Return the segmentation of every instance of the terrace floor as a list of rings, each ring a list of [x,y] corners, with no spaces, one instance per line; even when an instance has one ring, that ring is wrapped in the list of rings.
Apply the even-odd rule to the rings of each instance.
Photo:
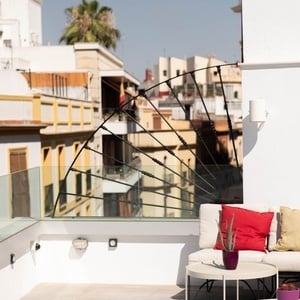
[[[185,291],[184,287],[176,286],[166,286],[116,285],[90,284],[68,284],[42,283],[33,288],[28,294],[20,299],[21,300],[73,300],[125,300],[131,300],[135,299],[142,300],[166,300],[170,299],[181,300],[185,299]],[[199,287],[193,286],[191,289],[191,300],[195,300],[199,299],[204,300],[214,300],[223,299],[223,291],[221,286],[214,286],[210,292],[207,292],[205,288],[199,290]],[[255,299],[249,289],[240,285],[240,299],[245,300],[250,300]],[[236,299],[235,287],[227,287],[227,300]],[[259,295],[256,299],[262,299],[267,298],[269,296]]]

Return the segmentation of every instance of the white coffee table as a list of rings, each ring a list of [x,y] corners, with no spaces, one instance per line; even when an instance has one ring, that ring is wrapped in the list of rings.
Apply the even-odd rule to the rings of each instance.
[[[236,280],[236,299],[239,300],[239,280],[244,280],[264,278],[274,276],[276,276],[276,289],[278,286],[278,271],[276,266],[268,264],[255,262],[239,262],[237,268],[234,270],[226,270],[222,263],[215,262],[210,264],[200,263],[194,263],[186,266],[185,293],[185,299],[188,300],[190,299],[190,277],[208,280],[223,280],[223,300],[227,299],[226,298],[226,281],[231,280]]]

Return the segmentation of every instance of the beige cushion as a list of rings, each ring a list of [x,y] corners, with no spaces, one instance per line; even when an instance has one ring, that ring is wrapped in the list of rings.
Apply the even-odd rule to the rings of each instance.
[[[300,209],[292,209],[281,205],[280,210],[280,218],[281,234],[279,239],[274,249],[278,251],[300,251]]]

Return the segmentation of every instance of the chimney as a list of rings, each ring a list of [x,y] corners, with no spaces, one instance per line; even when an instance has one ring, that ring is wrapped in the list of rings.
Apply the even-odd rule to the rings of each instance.
[[[153,79],[152,70],[150,69],[146,69],[145,74],[145,81],[144,79],[145,82],[150,81]]]

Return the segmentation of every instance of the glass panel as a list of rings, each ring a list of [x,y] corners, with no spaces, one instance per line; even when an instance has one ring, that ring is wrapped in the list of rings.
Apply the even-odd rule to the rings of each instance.
[[[40,168],[35,168],[12,173],[8,175],[0,176],[0,188],[1,192],[0,211],[0,241],[16,233],[26,227],[31,225],[41,218],[41,206],[40,173]]]

